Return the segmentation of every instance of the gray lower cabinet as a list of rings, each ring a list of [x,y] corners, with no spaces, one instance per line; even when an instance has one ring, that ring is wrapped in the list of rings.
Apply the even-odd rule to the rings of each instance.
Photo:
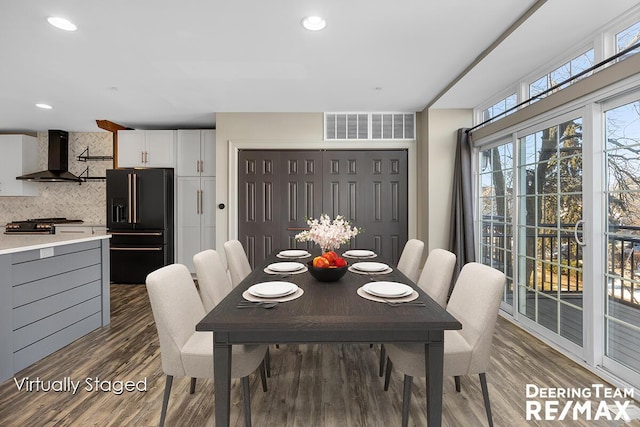
[[[0,269],[3,273],[0,289],[0,382],[5,380],[24,368],[92,331],[110,322],[109,273],[109,239],[98,239],[92,241],[54,246],[43,251],[39,249],[0,255]]]

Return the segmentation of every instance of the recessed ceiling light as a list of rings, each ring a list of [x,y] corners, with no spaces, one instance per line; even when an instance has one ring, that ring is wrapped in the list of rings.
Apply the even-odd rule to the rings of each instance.
[[[36,106],[43,109],[51,109],[54,108],[50,105],[42,103],[37,103]]]
[[[50,24],[57,28],[67,31],[75,31],[77,30],[77,26],[71,22],[66,19],[59,17],[48,17],[47,20]]]
[[[326,27],[326,21],[322,17],[316,16],[310,16],[304,18],[301,22],[304,28],[311,31],[320,31]]]

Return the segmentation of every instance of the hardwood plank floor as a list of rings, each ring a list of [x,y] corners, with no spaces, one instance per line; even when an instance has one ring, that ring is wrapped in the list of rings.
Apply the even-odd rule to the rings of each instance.
[[[24,378],[61,381],[66,377],[82,382],[78,393],[19,391],[13,378],[0,385],[0,426],[152,426],[158,424],[165,376],[161,371],[159,345],[145,286],[112,285],[112,324],[95,331],[15,375],[16,381]],[[272,375],[267,393],[262,393],[258,375],[251,376],[252,419],[255,426],[399,426],[401,421],[402,375],[394,370],[389,393],[382,390],[382,379],[377,376],[379,353],[365,345],[347,344],[343,345],[283,345],[271,348]],[[495,426],[625,426],[623,421],[555,421],[525,421],[525,387],[528,382],[544,387],[588,387],[602,380],[505,320],[499,319],[495,339],[491,371],[487,375]],[[214,398],[212,380],[199,380],[194,396],[188,393],[189,379],[177,378],[173,384],[166,426],[213,426]],[[462,377],[462,393],[456,393],[452,379],[444,379],[443,426],[476,426],[487,425],[478,378]],[[116,393],[105,391],[86,391],[86,378],[107,381],[146,381],[147,391]],[[410,411],[410,425],[426,425],[425,380],[415,378],[412,391],[413,395]],[[232,426],[244,426],[239,380],[232,380]],[[639,427],[640,421],[633,421],[625,425]]]

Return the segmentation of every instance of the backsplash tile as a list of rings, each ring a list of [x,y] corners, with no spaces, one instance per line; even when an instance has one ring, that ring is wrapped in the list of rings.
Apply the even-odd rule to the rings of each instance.
[[[34,197],[0,197],[0,225],[16,220],[23,220],[28,218],[51,217],[64,217],[72,219],[80,219],[89,224],[106,224],[106,183],[102,181],[87,181],[79,185],[75,183],[39,183],[39,195]],[[105,170],[113,167],[112,160],[83,162],[76,159],[89,146],[89,154],[93,156],[111,156],[113,143],[112,134],[108,132],[69,132],[69,172],[79,176],[89,166],[89,176],[105,176]],[[47,169],[48,137],[48,132],[39,132],[37,136],[40,144],[39,158],[40,170]]]

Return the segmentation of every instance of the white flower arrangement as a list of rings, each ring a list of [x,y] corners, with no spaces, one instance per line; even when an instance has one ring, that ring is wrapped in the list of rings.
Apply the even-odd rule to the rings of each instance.
[[[295,236],[295,239],[300,242],[308,241],[312,241],[319,245],[323,252],[337,250],[341,244],[349,242],[349,240],[359,234],[362,231],[356,227],[351,226],[349,222],[342,216],[338,214],[333,221],[327,214],[322,214],[319,219],[307,219],[309,230],[302,231]]]

